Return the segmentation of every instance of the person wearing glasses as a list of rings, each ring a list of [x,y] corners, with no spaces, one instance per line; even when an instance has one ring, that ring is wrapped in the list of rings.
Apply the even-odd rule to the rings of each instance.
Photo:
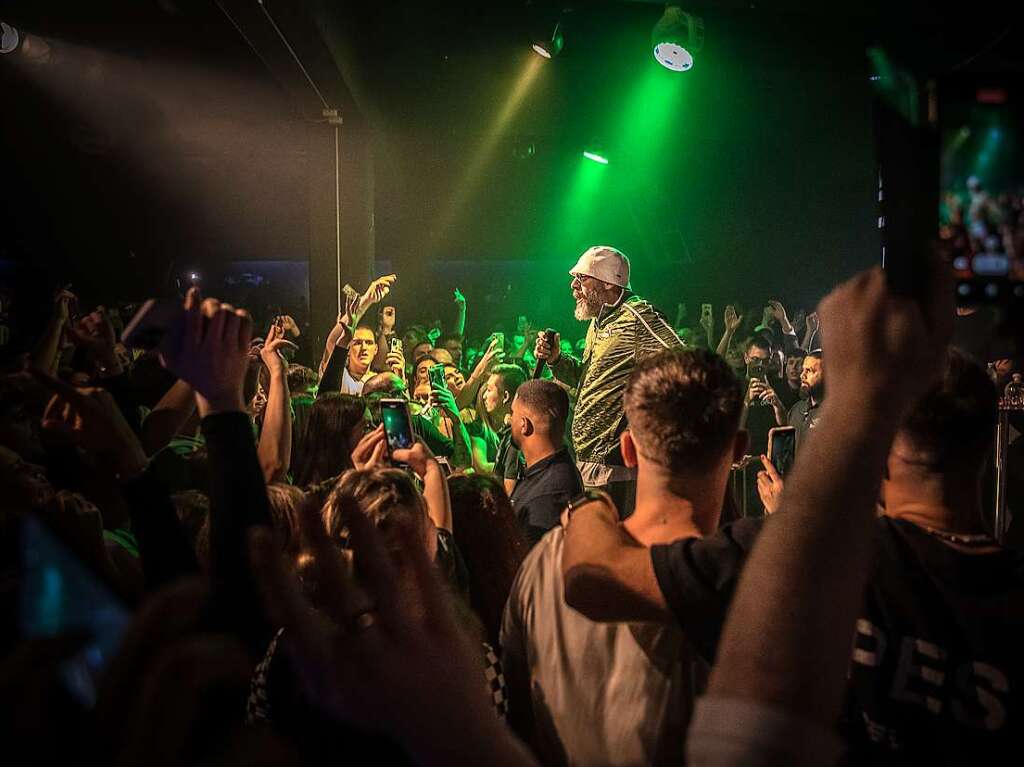
[[[604,490],[613,498],[624,519],[632,512],[635,495],[635,470],[624,465],[619,439],[627,426],[623,405],[623,394],[630,375],[639,361],[663,350],[681,347],[681,341],[664,315],[630,289],[630,262],[622,252],[611,246],[593,246],[583,253],[569,273],[572,278],[570,286],[575,303],[575,319],[590,322],[582,357],[577,358],[561,351],[559,334],[555,333],[554,344],[549,344],[545,334],[539,334],[535,349],[537,360],[545,359],[555,378],[577,392],[570,433],[577,464],[586,487]]]

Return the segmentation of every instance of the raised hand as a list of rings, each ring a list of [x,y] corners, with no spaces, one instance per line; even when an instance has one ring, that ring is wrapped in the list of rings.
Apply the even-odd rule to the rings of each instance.
[[[450,390],[446,386],[443,388],[432,388],[430,395],[430,405],[446,412],[456,418],[459,418],[459,410],[454,396]]]
[[[779,301],[773,300],[768,301],[768,307],[771,311],[772,317],[777,320],[783,332],[788,333],[793,331],[793,327],[790,321],[785,308]]]
[[[394,274],[390,274],[379,278],[373,281],[359,299],[358,310],[358,314],[362,315],[373,305],[383,300],[390,292],[392,286],[398,277]]]
[[[282,375],[287,373],[288,364],[281,353],[281,349],[295,346],[284,337],[285,331],[281,325],[274,323],[269,330],[262,346],[259,350],[260,357],[272,375]]]
[[[866,271],[839,286],[820,303],[821,330],[827,352],[830,396],[895,418],[931,385],[939,372],[951,332],[954,313],[951,270],[936,266],[930,276],[934,283],[922,301],[897,296],[890,291],[881,267]]]
[[[392,451],[392,457],[394,461],[405,464],[418,476],[423,479],[432,463],[437,464],[436,458],[424,442],[418,439],[411,449],[401,449]]]
[[[148,459],[138,438],[124,418],[112,395],[103,388],[78,389],[41,373],[33,372],[35,379],[53,394],[44,412],[41,426],[44,430],[61,436],[72,443],[107,457],[114,472],[122,476],[133,476],[145,469]]]
[[[806,329],[809,334],[813,334],[817,332],[820,326],[819,317],[817,312],[812,312],[806,316]]]
[[[464,295],[460,291],[458,288],[455,288],[453,292],[454,296],[454,302],[459,305],[463,305],[466,303],[466,299]]]
[[[393,373],[404,381],[406,380],[406,360],[401,349],[389,352],[386,358],[386,363],[388,367]]]
[[[764,470],[757,472],[757,487],[758,493],[764,505],[766,514],[773,514],[778,510],[784,484],[783,480],[773,465],[766,456],[761,455],[760,459]]]
[[[724,322],[726,330],[733,333],[740,327],[743,318],[742,315],[738,315],[733,305],[727,305],[724,314]]]
[[[373,430],[364,435],[352,451],[351,456],[355,469],[364,469],[384,465],[387,448],[386,435],[384,426],[382,424]]]
[[[114,330],[104,307],[100,306],[93,312],[80,318],[77,322],[68,326],[67,330],[74,343],[86,351],[106,375],[115,375],[121,373],[123,369],[116,350],[117,343]]]
[[[283,643],[313,703],[334,720],[388,735],[404,746],[418,763],[477,763],[503,753],[502,764],[530,764],[528,757],[508,758],[518,747],[487,704],[481,677],[479,655],[456,621],[451,601],[422,542],[422,531],[408,526],[395,531],[402,541],[402,558],[393,558],[372,522],[357,509],[345,505],[339,510],[349,532],[349,546],[356,566],[349,568],[327,536],[316,508],[310,503],[300,512],[316,582],[324,597],[321,610],[314,610],[285,566],[269,529],[255,530],[250,539],[250,559],[263,593],[271,624],[285,627]]]
[[[198,288],[192,287],[186,296],[184,307],[184,320],[179,332],[168,334],[160,348],[161,364],[196,390],[198,408],[201,416],[222,412],[244,411],[243,394],[243,383],[248,364],[248,355],[252,332],[252,321],[247,312],[211,298],[200,301]]]
[[[561,357],[560,334],[555,333],[554,344],[548,344],[547,333],[539,333],[536,339],[534,351],[535,360],[546,360],[549,365],[554,364]]]
[[[301,332],[295,320],[289,315],[283,315],[279,318],[283,332],[291,334],[294,337],[300,337]]]

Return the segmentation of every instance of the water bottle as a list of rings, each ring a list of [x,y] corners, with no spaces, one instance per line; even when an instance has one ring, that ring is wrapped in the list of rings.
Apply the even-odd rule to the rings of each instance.
[[[1005,387],[1003,400],[1005,409],[1014,410],[1024,410],[1024,381],[1021,373],[1014,373],[1011,380]]]

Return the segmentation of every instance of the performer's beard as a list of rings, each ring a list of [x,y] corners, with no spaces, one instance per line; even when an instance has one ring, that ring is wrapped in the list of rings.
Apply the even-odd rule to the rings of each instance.
[[[602,296],[582,291],[574,292],[574,297],[576,300],[576,304],[574,312],[575,319],[579,321],[583,321],[597,318],[606,302],[604,301]]]

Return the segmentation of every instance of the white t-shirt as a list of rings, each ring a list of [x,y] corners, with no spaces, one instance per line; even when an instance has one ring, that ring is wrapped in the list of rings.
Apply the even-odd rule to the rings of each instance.
[[[676,627],[651,623],[599,623],[590,620],[565,604],[561,563],[565,531],[559,526],[550,531],[530,552],[514,581],[504,615],[501,636],[504,669],[513,693],[523,684],[512,685],[513,678],[529,678],[537,747],[545,765],[681,765],[683,760],[686,731],[696,696],[705,683],[707,670]],[[523,704],[514,698],[510,702],[512,708]]]

